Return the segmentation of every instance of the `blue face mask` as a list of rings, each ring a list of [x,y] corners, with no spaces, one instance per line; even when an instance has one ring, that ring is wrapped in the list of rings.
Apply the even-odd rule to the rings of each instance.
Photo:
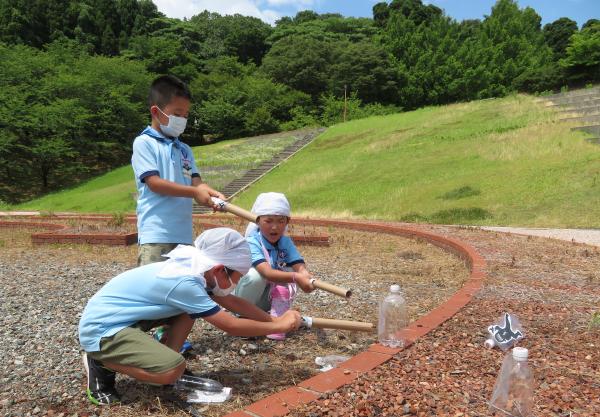
[[[187,118],[173,115],[166,115],[157,105],[157,107],[162,114],[168,117],[169,121],[167,125],[160,124],[160,128],[162,132],[167,136],[175,138],[180,136],[184,131],[186,127],[187,123]]]

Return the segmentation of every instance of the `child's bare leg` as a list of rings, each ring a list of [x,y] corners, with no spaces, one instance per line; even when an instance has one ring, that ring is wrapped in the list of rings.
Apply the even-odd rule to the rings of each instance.
[[[194,321],[188,314],[184,313],[176,317],[171,323],[167,330],[167,340],[165,344],[174,351],[179,352],[184,343],[192,329]]]
[[[144,369],[131,366],[118,364],[114,363],[104,362],[103,365],[112,370],[132,377],[140,381],[144,382],[164,385],[168,384],[172,384],[178,379],[179,379],[185,370],[186,366],[186,362],[183,362],[173,369],[160,373],[154,373],[144,370]]]

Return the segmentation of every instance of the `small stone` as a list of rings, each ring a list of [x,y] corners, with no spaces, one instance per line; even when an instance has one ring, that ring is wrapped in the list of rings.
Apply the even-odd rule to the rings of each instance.
[[[587,360],[591,360],[592,358],[592,356],[590,355],[588,355],[584,358]]]
[[[242,356],[248,355],[247,354],[246,350],[242,349],[240,349],[239,354]]]
[[[254,344],[250,343],[247,346],[248,350],[253,351],[258,350],[258,346]]]
[[[346,375],[348,375],[352,372],[349,370],[344,370],[344,372],[342,372]]]

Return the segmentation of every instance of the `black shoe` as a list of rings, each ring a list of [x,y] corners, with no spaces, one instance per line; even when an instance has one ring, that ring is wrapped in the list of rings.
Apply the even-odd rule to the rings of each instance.
[[[87,376],[87,387],[86,391],[88,399],[95,405],[111,405],[120,402],[120,398],[115,388],[115,381],[116,373],[103,367],[101,363],[89,357],[84,352],[83,361]]]

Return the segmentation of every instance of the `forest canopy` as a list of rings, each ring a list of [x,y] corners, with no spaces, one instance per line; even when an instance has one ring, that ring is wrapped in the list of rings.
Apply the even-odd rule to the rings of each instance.
[[[195,146],[207,140],[255,135],[314,125],[328,125],[342,121],[345,95],[348,99],[346,119],[413,109],[424,106],[503,96],[516,91],[539,93],[600,81],[600,21],[592,19],[580,27],[566,16],[542,26],[540,16],[531,7],[521,8],[515,0],[498,0],[484,20],[455,21],[435,6],[423,4],[422,0],[394,0],[373,5],[373,18],[357,18],[303,11],[270,25],[258,19],[241,15],[225,16],[205,11],[185,21],[164,16],[150,0],[0,0],[0,131],[0,202],[17,202],[76,183],[129,162],[133,138],[148,122],[146,96],[149,83],[159,74],[174,74],[189,83],[194,98],[189,123],[182,140]]]

